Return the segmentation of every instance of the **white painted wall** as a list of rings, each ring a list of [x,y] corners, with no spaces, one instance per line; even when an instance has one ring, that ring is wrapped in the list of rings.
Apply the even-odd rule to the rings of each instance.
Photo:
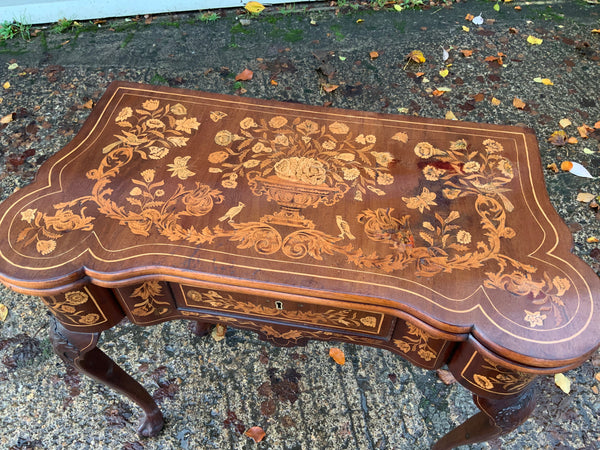
[[[73,20],[83,20],[112,17],[119,17],[185,11],[191,11],[235,7],[243,7],[248,0],[0,0],[0,22],[16,20],[27,24],[38,24],[55,22],[62,18]],[[271,0],[262,3],[266,6],[274,4],[293,3],[285,0]],[[306,1],[317,1],[315,0],[302,0]]]

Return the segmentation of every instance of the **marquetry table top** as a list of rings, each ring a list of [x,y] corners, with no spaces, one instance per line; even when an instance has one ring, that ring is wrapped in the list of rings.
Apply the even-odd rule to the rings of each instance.
[[[598,346],[600,281],[589,267],[570,253],[572,243],[569,231],[552,208],[545,189],[536,138],[530,129],[427,119],[313,107],[119,82],[111,85],[75,139],[43,165],[34,183],[15,194],[0,209],[0,279],[15,290],[38,295],[61,291],[84,277],[103,286],[125,285],[152,276],[174,281],[199,280],[244,288],[365,304],[382,311],[403,311],[443,331],[456,334],[472,333],[481,343],[500,354],[542,367],[557,367],[581,360]]]

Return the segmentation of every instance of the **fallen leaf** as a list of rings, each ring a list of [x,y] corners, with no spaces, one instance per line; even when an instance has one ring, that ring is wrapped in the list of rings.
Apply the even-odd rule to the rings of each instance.
[[[402,132],[397,132],[391,139],[404,143],[407,143],[408,141],[408,136],[406,133]]]
[[[462,28],[463,31],[468,32],[470,31],[470,28],[466,26],[463,25]]]
[[[225,339],[226,335],[226,331],[227,329],[226,325],[221,324],[217,324],[214,328],[211,333],[211,337],[217,342],[222,340]]]
[[[10,113],[0,118],[0,124],[6,124],[11,122],[12,121],[13,121],[15,113]]]
[[[18,68],[19,67],[17,63],[13,63],[8,66],[8,70],[14,70]]]
[[[532,45],[540,45],[543,41],[543,39],[538,38],[531,35],[529,35],[526,41]]]
[[[422,72],[418,72],[416,73],[415,74],[415,75],[417,78],[422,76],[426,73]]]
[[[600,240],[598,238],[594,237],[589,237],[586,239],[587,243],[596,243],[600,242]]]
[[[570,388],[571,384],[570,380],[566,376],[561,373],[555,374],[555,384],[562,390],[567,394],[571,393],[570,392]]]
[[[588,203],[595,199],[596,196],[595,195],[591,193],[586,193],[582,192],[577,195],[577,200],[581,202]]]
[[[491,99],[491,103],[496,106],[500,105],[501,103],[502,102],[498,99],[494,97]]]
[[[556,163],[550,163],[552,164],[548,164],[547,167],[548,170],[552,170],[554,173],[558,173],[559,172],[559,168],[557,167]]]
[[[439,379],[446,385],[450,385],[456,383],[456,379],[455,378],[450,371],[443,369],[437,369],[436,373],[437,373]]]
[[[522,9],[522,7],[518,5],[513,8],[517,11],[521,11]]]
[[[253,72],[252,71],[248,69],[244,69],[243,71],[238,74],[235,78],[236,81],[247,81],[251,80],[253,76]]]
[[[465,17],[465,20],[470,21],[472,21],[474,18],[475,17],[471,14],[467,14]]]
[[[363,20],[365,19],[359,19],[355,21],[357,22],[355,23],[359,24],[365,21]]]
[[[548,85],[554,85],[554,84],[551,80],[547,78],[543,78],[541,82],[543,83],[541,84]]]
[[[599,372],[595,374],[595,378],[599,383],[600,381],[600,372]]]
[[[586,147],[586,148],[583,149],[583,152],[586,154],[592,154],[597,153],[592,150]]]
[[[339,86],[340,85],[330,84],[326,83],[321,86],[324,91],[328,93],[330,93],[336,90]]]
[[[600,29],[592,29],[591,32],[594,33],[600,33]]]
[[[451,92],[452,90],[451,88],[447,87],[439,87],[438,90],[442,92]]]
[[[493,8],[496,12],[499,12],[500,11],[500,7],[499,3],[496,3]]]
[[[11,84],[10,86],[10,82],[6,81],[3,85],[3,87],[5,90],[10,88]]]
[[[407,55],[406,59],[418,63],[424,63],[426,60],[422,51],[418,50],[413,50]]]
[[[447,111],[445,115],[445,119],[450,120],[458,120],[454,113],[451,111]]]
[[[82,105],[82,107],[88,109],[92,109],[93,105],[93,100],[91,99]]]
[[[564,146],[567,141],[567,135],[565,131],[563,130],[559,130],[554,132],[553,132],[551,136],[548,138],[548,142],[556,146]]]
[[[483,93],[477,93],[473,98],[476,102],[480,102],[484,100],[485,98],[485,94]]]
[[[442,59],[444,62],[449,59],[449,53],[446,49],[442,48],[443,52],[442,55]]]
[[[473,50],[468,50],[462,49],[464,50],[460,50],[464,57],[468,57],[472,56],[473,52]]]
[[[559,121],[559,125],[563,128],[565,128],[571,125],[572,123],[568,118],[564,118]]]
[[[509,29],[509,33],[513,34],[517,34],[519,33],[518,29],[514,28],[515,27],[510,27]]]
[[[0,321],[4,321],[6,318],[8,313],[8,309],[5,305],[0,303]]]
[[[340,365],[344,365],[345,363],[345,356],[343,351],[338,348],[333,347],[329,351],[329,355],[336,363]]]
[[[444,79],[449,73],[448,69],[443,69],[439,71],[440,77],[441,75]]]
[[[590,127],[585,124],[584,124],[579,127],[577,127],[577,129],[580,135],[580,137],[585,139],[589,137],[589,133],[593,131],[595,129],[591,127]]]
[[[436,90],[432,91],[432,95],[436,96],[440,96],[444,94],[444,91],[438,89],[434,89]]]
[[[276,80],[272,79],[271,78],[270,83],[271,85],[276,86],[278,85],[278,82]]]
[[[571,161],[563,161],[561,164],[561,170],[569,172],[577,176],[587,178],[594,178],[589,172],[586,168],[579,163]]]
[[[256,1],[251,1],[247,3],[246,2],[245,8],[247,11],[253,14],[258,14],[264,10],[265,6],[260,3]]]
[[[265,431],[260,427],[256,426],[249,428],[245,433],[245,435],[251,438],[257,443],[261,441],[266,435]]]
[[[594,124],[594,128],[599,129],[600,129],[600,121],[599,121]]]
[[[578,142],[577,138],[573,137],[569,137],[566,142],[570,144],[577,144]]]
[[[524,102],[520,99],[516,97],[513,100],[513,106],[519,109],[523,109],[526,107],[526,103]]]
[[[371,51],[369,54],[370,58],[373,60],[379,57],[379,53],[376,51]]]

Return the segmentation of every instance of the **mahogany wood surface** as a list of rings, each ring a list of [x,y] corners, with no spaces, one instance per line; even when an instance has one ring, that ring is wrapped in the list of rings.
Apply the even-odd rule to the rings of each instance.
[[[530,129],[330,109],[120,82],[112,83],[74,140],[42,166],[34,182],[0,205],[0,280],[14,290],[42,297],[58,320],[52,331],[55,350],[80,370],[125,393],[146,412],[139,433],[154,436],[162,426],[162,415],[144,389],[94,346],[100,333],[125,318],[143,326],[180,318],[195,320],[195,332],[205,334],[212,322],[255,330],[265,339],[277,345],[301,345],[309,339],[340,340],[389,349],[422,367],[435,369],[447,364],[460,383],[472,391],[481,413],[439,441],[438,449],[487,439],[510,430],[527,418],[534,405],[532,382],[536,374],[558,372],[581,364],[600,344],[597,328],[600,291],[599,277],[571,252],[570,232],[551,206],[545,189],[536,138]]]

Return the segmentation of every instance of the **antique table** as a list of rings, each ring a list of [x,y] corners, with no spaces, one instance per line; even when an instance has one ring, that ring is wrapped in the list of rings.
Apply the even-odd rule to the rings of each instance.
[[[389,349],[422,368],[437,369],[446,363],[460,384],[472,391],[480,412],[441,439],[434,447],[440,449],[488,439],[516,428],[533,411],[535,375],[561,372],[583,363],[599,345],[600,281],[588,266],[570,253],[571,235],[547,199],[535,136],[529,129],[346,111],[119,82],[111,84],[75,139],[43,165],[34,183],[13,195],[0,208],[0,280],[13,290],[41,297],[55,317],[50,334],[56,353],[81,371],[125,394],[145,411],[139,431],[144,436],[156,435],[164,424],[161,413],[150,395],[96,346],[100,333],[125,319],[142,326],[174,319],[192,319],[200,335],[216,322],[254,331],[275,345],[303,345],[308,339],[335,340]]]

